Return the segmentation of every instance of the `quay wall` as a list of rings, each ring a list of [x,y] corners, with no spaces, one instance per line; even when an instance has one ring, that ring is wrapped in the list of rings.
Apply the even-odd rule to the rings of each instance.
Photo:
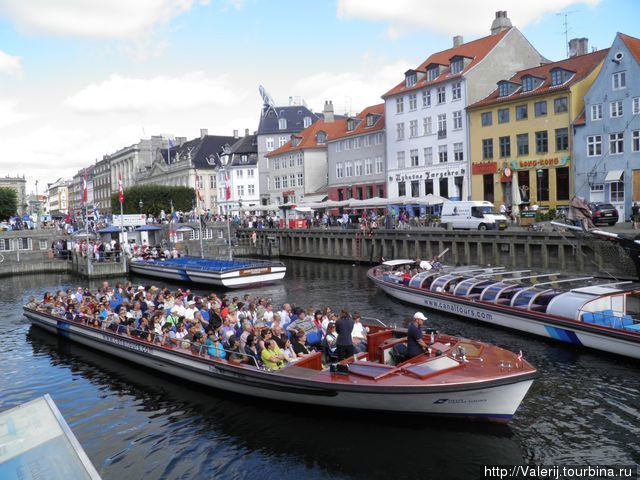
[[[529,269],[537,271],[567,273],[621,279],[637,279],[637,272],[625,251],[616,245],[602,241],[587,241],[574,237],[570,234],[552,231],[544,232],[514,231],[455,231],[439,229],[392,230],[377,230],[371,235],[354,230],[315,229],[267,229],[258,231],[258,245],[267,243],[269,238],[277,240],[280,256],[375,264],[384,259],[412,258],[429,259],[449,249],[441,259],[442,263],[455,265],[503,266],[514,269]],[[238,229],[237,236],[246,241],[253,231]]]

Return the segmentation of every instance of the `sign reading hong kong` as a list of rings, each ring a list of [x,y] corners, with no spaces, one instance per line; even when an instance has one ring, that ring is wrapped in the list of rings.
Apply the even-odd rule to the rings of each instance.
[[[557,157],[529,160],[515,160],[511,161],[511,166],[514,170],[517,169],[543,168],[556,167],[562,167],[568,164],[570,158],[568,154],[560,158]]]

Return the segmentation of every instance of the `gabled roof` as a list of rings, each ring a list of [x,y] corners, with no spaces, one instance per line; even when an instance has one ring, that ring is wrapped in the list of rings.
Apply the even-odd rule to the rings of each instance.
[[[422,72],[426,72],[426,67],[432,64],[437,64],[446,66],[435,80],[428,81],[425,77],[410,87],[406,87],[404,81],[383,95],[382,98],[422,88],[428,85],[439,83],[454,78],[463,76],[466,72],[477,64],[512,30],[510,28],[494,35],[490,35],[449,49],[434,53],[418,66],[415,70]],[[463,69],[460,73],[450,76],[449,60],[456,56],[460,56],[472,59]]]
[[[263,107],[257,133],[258,135],[269,134],[288,134],[300,132],[304,129],[304,117],[310,117],[312,122],[319,120],[321,116],[314,113],[305,106],[301,105],[293,105],[289,106],[277,107],[269,108]],[[281,130],[279,127],[279,120],[283,118],[287,120],[286,128]]]
[[[621,33],[618,33],[620,37],[635,58],[636,62],[640,64],[640,39]]]
[[[215,165],[210,164],[206,159],[213,154],[217,165],[218,159],[217,154],[222,151],[223,146],[228,145],[233,145],[238,139],[232,136],[225,136],[207,135],[186,142],[169,150],[173,162],[178,158],[183,160],[191,156],[192,162],[195,168],[213,168]],[[167,148],[162,148],[159,153],[167,164]]]
[[[347,123],[348,119],[343,117],[337,118],[332,122],[328,123],[322,120],[318,121],[295,136],[301,140],[295,147],[291,140],[281,147],[265,155],[269,157],[285,153],[307,149],[318,148],[318,149],[327,148],[327,143],[340,138],[355,136],[384,129],[384,104],[378,104],[366,108],[356,116],[351,118],[362,119],[353,131],[347,131]],[[369,114],[380,115],[372,127],[366,127],[366,116]],[[318,144],[316,141],[317,132],[324,131],[327,137],[324,144]]]
[[[512,94],[502,97],[499,96],[499,89],[494,90],[490,95],[466,108],[471,109],[484,106],[547,94],[553,92],[566,90],[576,83],[582,80],[594,70],[604,59],[608,53],[608,49],[607,49],[583,55],[572,57],[568,59],[550,63],[520,71],[511,77],[508,81],[521,84],[524,76],[531,75],[545,79],[538,87],[530,91],[523,92],[521,86]],[[560,68],[574,73],[564,84],[551,86],[551,71]]]
[[[247,166],[256,165],[258,161],[257,135],[246,135],[238,140],[229,148],[232,155],[231,166]],[[242,162],[242,156],[246,156],[247,160],[246,162]]]

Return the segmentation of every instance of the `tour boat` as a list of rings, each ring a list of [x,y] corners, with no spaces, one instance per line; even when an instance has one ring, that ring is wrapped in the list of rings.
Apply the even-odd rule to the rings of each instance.
[[[430,264],[421,262],[423,269],[413,260],[391,260],[369,270],[368,277],[386,293],[400,300],[459,316],[629,357],[640,358],[640,284],[629,281],[610,282],[589,277],[574,277],[560,273],[538,273],[528,270],[509,270],[505,268],[458,267],[431,268]]]
[[[267,283],[283,279],[286,273],[286,266],[281,262],[260,261],[208,259],[196,257],[182,257],[163,260],[151,260],[133,259],[130,263],[130,272],[142,275],[174,280],[216,285],[231,288],[238,288]]]
[[[24,313],[33,325],[123,360],[205,386],[266,399],[329,407],[405,414],[445,416],[501,422],[506,422],[513,416],[533,382],[536,370],[521,356],[489,344],[434,332],[425,332],[424,339],[429,347],[424,353],[410,359],[399,357],[397,345],[406,343],[406,329],[370,326],[367,351],[327,367],[323,365],[322,352],[314,352],[277,370],[267,370],[248,356],[248,363],[235,363],[207,355],[206,347],[197,348],[181,339],[176,346],[161,345],[155,336],[151,341],[106,328],[92,326],[79,319],[70,320],[56,316],[39,306],[34,309],[24,306]]]

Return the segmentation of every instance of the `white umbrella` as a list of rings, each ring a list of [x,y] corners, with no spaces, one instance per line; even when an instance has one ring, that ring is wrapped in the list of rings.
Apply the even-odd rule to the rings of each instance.
[[[518,177],[517,172],[512,170],[512,213],[515,217],[519,212],[519,206],[521,202],[521,198],[518,183]]]

